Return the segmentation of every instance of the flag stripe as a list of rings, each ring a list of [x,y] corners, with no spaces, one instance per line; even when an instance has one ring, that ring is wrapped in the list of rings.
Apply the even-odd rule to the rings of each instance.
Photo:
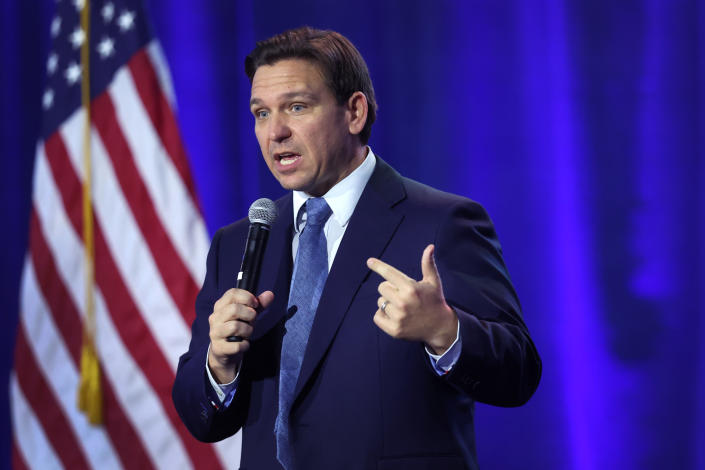
[[[30,372],[41,370],[35,359],[33,351],[28,347],[25,329],[20,327],[16,338],[15,355],[17,363],[16,376],[27,402],[30,403],[51,445],[64,467],[72,469],[82,469],[89,468],[88,462],[82,452],[77,438],[53,392],[46,382],[43,374]]]
[[[147,325],[151,339],[155,341],[164,355],[171,370],[175,372],[178,359],[189,340],[189,330],[167,289],[154,261],[145,239],[149,237],[141,232],[119,186],[113,167],[99,136],[94,131],[92,135],[93,173],[100,177],[101,185],[94,192],[95,221],[102,226],[108,254],[112,257],[116,272],[131,295],[132,302],[140,313],[140,322]],[[73,167],[76,171],[58,182],[63,185],[71,182],[74,191],[80,187],[77,154],[81,139],[73,138],[81,122],[83,111],[68,120],[61,134],[68,153],[57,155],[61,157],[68,156]],[[72,219],[81,217],[81,207],[66,208],[76,212]]]
[[[208,249],[206,230],[198,208],[189,194],[183,181],[157,134],[152,121],[143,106],[137,93],[135,81],[127,69],[123,69],[116,74],[113,83],[108,89],[119,123],[129,119],[132,125],[121,127],[140,177],[144,182],[161,223],[193,278],[195,283],[201,283],[205,275],[205,259]],[[191,312],[193,305],[184,305],[183,308]]]
[[[45,430],[32,409],[21,390],[15,372],[10,375],[10,395],[12,399],[11,407],[13,430],[16,437],[13,444],[17,458],[13,456],[13,468],[17,469],[23,466],[27,468],[58,469],[62,468],[60,461],[46,435]],[[21,439],[25,436],[31,436],[31,439]]]
[[[163,145],[174,164],[196,205],[198,200],[190,173],[188,162],[180,139],[177,122],[164,95],[160,92],[161,88],[158,81],[158,77],[147,51],[143,49],[133,56],[127,65],[134,79],[136,87],[142,102],[161,140]]]
[[[95,299],[98,351],[106,378],[111,381],[121,406],[142,438],[142,445],[146,446],[151,457],[162,468],[186,467],[187,457],[181,443],[154,392],[121,341],[108,313],[100,292],[96,290]],[[62,204],[63,195],[59,193],[45,163],[45,157],[40,151],[35,172],[35,197],[45,202],[37,207],[42,219],[51,220],[52,236],[46,240],[49,250],[54,254],[59,272],[56,276],[65,282],[75,301],[83,296],[83,273],[74,266],[83,254],[79,234],[74,230]],[[62,172],[62,185],[76,179],[75,172]],[[53,150],[51,159],[54,167],[61,168],[60,159]],[[124,446],[141,445],[136,441],[124,440]],[[53,147],[63,149],[63,143],[60,138]],[[63,160],[65,166],[70,166],[65,154]],[[65,188],[65,193],[70,193],[72,188]],[[149,468],[147,464],[136,468]],[[74,216],[71,221],[81,220]],[[74,213],[77,207],[72,207]]]
[[[36,212],[33,207],[30,217],[30,241],[31,257],[39,288],[53,312],[61,312],[61,315],[55,315],[55,321],[68,351],[73,360],[74,364],[79,365],[80,358],[82,325],[78,311],[63,282],[59,279],[53,257],[45,243]]]
[[[153,468],[153,466],[143,444],[142,440],[138,435],[133,426],[128,420],[115,394],[113,384],[104,374],[101,378],[101,382],[104,393],[104,413],[105,426],[121,461],[126,469],[138,468],[148,470]],[[103,354],[101,356],[101,367],[103,371],[108,370]]]
[[[92,103],[93,107],[92,120],[104,144],[105,149],[112,162],[120,186],[138,225],[143,234],[150,234],[145,239],[148,245],[168,290],[182,313],[185,322],[190,322],[193,318],[191,311],[184,308],[185,305],[194,305],[198,289],[160,222],[144,182],[140,177],[133,160],[133,156],[125,140],[124,135],[116,119],[115,110],[108,93],[103,93],[94,99]]]
[[[76,406],[78,385],[80,379],[77,368],[75,367],[52,318],[48,313],[50,306],[42,295],[38,286],[33,265],[28,262],[25,267],[26,274],[21,287],[21,297],[23,308],[23,314],[21,318],[21,325],[26,337],[33,340],[25,344],[31,350],[36,361],[34,365],[48,379],[46,383],[57,400],[57,405],[61,407],[69,425],[76,436],[76,441],[84,455],[93,467],[99,466],[106,469],[118,469],[122,467],[103,427],[92,426]],[[23,387],[23,391],[30,398],[28,390]],[[17,375],[21,377],[20,370]]]
[[[32,260],[38,287],[50,308],[46,315],[52,317],[77,369],[80,363],[81,333],[82,329],[81,316],[70,296],[56,268],[53,257],[43,237],[36,211],[33,209],[30,219],[30,243]],[[105,393],[105,405],[106,429],[118,452],[120,458],[128,467],[150,468],[150,464],[142,444],[138,439],[134,429],[125,416],[115,397],[112,384],[103,376],[102,386]],[[62,312],[62,315],[55,315],[51,312]],[[105,369],[104,361],[101,361],[101,367]],[[65,242],[62,247],[67,248]]]
[[[152,41],[147,45],[146,50],[158,78],[158,82],[161,86],[161,91],[171,109],[169,111],[171,114],[176,115],[177,104],[175,98],[172,82],[167,62],[159,42],[155,41]],[[190,180],[191,177],[190,173],[186,173]],[[185,155],[184,157],[188,162],[188,159]]]
[[[11,459],[11,463],[13,470],[25,470],[29,469],[18,447],[18,443],[17,443],[16,439],[13,439],[11,453],[12,451]]]
[[[195,299],[204,276],[209,241],[174,112],[175,101],[168,69],[158,42],[151,38],[141,0],[96,0],[90,7],[95,12],[86,46],[94,52],[90,65],[82,61],[73,36],[80,26],[81,7],[59,1],[52,27],[52,44],[43,103],[42,137],[37,146],[28,250],[23,272],[15,364],[10,386],[14,441],[12,460],[15,468],[169,469],[226,468],[239,458],[240,439],[228,439],[216,445],[199,443],[190,435],[176,413],[170,395],[178,359],[188,346]],[[84,327],[89,306],[95,313],[95,330],[91,329],[101,371],[103,423],[93,426],[77,405]],[[94,253],[86,254],[84,244],[83,185],[89,177],[91,185],[90,206],[95,243]],[[82,103],[80,89],[88,75],[96,98],[91,98],[88,149],[85,145],[86,103]],[[94,258],[94,270],[87,279],[85,256]],[[92,305],[86,305],[86,288],[92,289]],[[90,175],[84,174],[86,161],[91,161]]]
[[[96,281],[105,299],[107,309],[123,341],[142,370],[158,397],[168,417],[183,441],[187,451],[193,460],[217,467],[218,463],[212,447],[201,445],[192,438],[181,422],[171,402],[170,389],[174,379],[173,368],[168,362],[154,340],[136,306],[130,293],[125,285],[113,259],[112,253],[105,240],[100,220],[96,217],[94,226],[96,271]],[[60,193],[68,195],[80,187],[80,182],[75,172],[67,172],[62,180],[57,181]],[[49,160],[65,158],[69,158],[69,154],[63,155],[58,154],[52,155],[47,154]],[[67,207],[67,212],[80,212],[80,207]],[[68,218],[73,221],[78,217],[74,214]],[[63,165],[69,165],[68,161]]]

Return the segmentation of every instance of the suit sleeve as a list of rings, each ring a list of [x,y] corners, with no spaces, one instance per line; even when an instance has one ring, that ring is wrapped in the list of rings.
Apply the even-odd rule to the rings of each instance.
[[[520,304],[508,274],[493,225],[483,207],[469,199],[454,205],[443,222],[439,225],[436,237],[436,257],[447,302],[455,308],[459,318],[462,346],[458,362],[443,379],[478,401],[499,406],[518,406],[527,402],[537,388],[541,374],[541,361],[522,317]]]
[[[243,418],[241,408],[234,403],[228,407],[222,406],[208,379],[205,367],[210,340],[208,318],[212,312],[214,303],[221,296],[218,286],[218,272],[219,252],[223,229],[220,229],[214,236],[207,259],[207,274],[202,288],[196,300],[196,317],[192,325],[192,338],[187,352],[180,358],[172,391],[172,398],[177,412],[188,429],[196,439],[206,442],[215,442],[228,437],[236,432],[242,426]]]

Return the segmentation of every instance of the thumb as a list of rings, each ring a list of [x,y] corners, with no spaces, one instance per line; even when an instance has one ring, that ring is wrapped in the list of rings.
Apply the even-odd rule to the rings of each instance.
[[[436,286],[440,285],[440,276],[436,265],[434,256],[435,248],[434,244],[429,244],[425,249],[422,255],[421,265],[423,278],[422,280],[430,283]]]
[[[259,303],[259,310],[267,308],[270,305],[274,298],[274,295],[272,291],[267,290],[267,291],[262,292],[257,298]]]

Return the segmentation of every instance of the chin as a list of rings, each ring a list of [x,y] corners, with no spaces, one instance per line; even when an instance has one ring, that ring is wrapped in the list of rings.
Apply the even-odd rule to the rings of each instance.
[[[302,191],[306,192],[308,187],[305,183],[294,181],[290,179],[284,178],[277,179],[280,184],[284,189],[294,191]]]

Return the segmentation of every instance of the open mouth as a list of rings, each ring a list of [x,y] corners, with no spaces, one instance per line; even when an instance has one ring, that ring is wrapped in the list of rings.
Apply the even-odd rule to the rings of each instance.
[[[285,152],[287,153],[278,154],[274,157],[279,161],[279,163],[284,166],[288,166],[293,164],[301,158],[301,155],[294,153]]]

